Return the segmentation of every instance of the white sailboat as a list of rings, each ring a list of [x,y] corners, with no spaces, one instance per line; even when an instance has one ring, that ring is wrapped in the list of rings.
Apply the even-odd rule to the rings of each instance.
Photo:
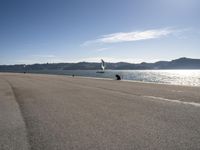
[[[101,71],[97,71],[96,73],[105,73],[105,63],[103,59],[101,59]]]

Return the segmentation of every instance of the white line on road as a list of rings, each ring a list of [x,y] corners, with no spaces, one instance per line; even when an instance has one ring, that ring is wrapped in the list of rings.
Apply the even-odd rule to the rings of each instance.
[[[142,97],[149,98],[159,100],[171,102],[176,103],[182,104],[195,106],[200,107],[200,103],[192,102],[186,102],[179,100],[168,99],[160,97],[148,96],[144,96]]]

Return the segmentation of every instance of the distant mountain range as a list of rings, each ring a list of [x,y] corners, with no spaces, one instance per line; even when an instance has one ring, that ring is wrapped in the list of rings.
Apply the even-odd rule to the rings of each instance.
[[[176,59],[171,61],[160,61],[153,63],[147,63],[145,62],[138,64],[127,63],[125,62],[111,63],[107,62],[106,65],[106,69],[119,70],[144,70],[151,69],[149,70],[168,69],[200,69],[200,59],[195,59],[187,58],[183,57],[183,58]],[[28,71],[43,70],[99,70],[101,65],[100,63],[82,62],[78,62],[80,63],[58,63],[48,64],[50,63],[42,64],[38,64],[26,65],[25,69],[23,64],[19,65],[0,65],[0,71],[3,72],[23,72],[24,70]]]

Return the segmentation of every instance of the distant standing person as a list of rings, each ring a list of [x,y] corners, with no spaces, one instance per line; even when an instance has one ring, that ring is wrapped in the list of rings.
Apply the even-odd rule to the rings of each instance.
[[[24,69],[24,75],[26,72],[26,67],[25,63],[23,67]]]

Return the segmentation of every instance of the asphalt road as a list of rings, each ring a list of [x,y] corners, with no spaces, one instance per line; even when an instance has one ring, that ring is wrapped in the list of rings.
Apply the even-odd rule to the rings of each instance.
[[[80,150],[132,150],[136,149],[147,150],[196,150],[200,149],[200,87],[191,87],[132,82],[105,80],[83,78],[51,75],[12,74],[1,73],[0,76],[0,150],[7,150]]]

